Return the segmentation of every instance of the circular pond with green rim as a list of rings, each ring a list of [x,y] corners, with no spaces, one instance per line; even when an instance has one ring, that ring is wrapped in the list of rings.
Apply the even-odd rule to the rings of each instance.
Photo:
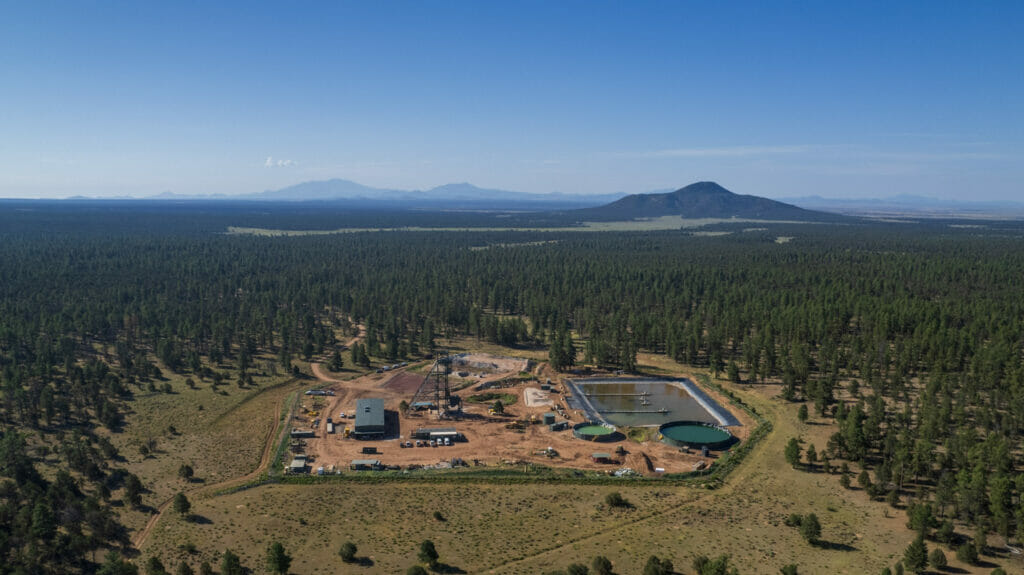
[[[702,422],[690,421],[676,421],[664,424],[659,427],[662,441],[671,445],[700,448],[705,447],[716,450],[726,448],[738,440],[725,428],[715,425]]]
[[[573,433],[575,437],[590,441],[603,441],[611,439],[615,433],[615,429],[598,423],[590,422],[586,422],[578,424],[573,427]]]

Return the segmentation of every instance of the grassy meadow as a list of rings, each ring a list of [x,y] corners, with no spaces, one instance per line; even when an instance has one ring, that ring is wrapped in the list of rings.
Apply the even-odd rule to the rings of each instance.
[[[280,416],[280,406],[284,398],[302,384],[285,375],[254,376],[255,386],[239,388],[234,381],[227,380],[215,389],[210,381],[191,376],[196,388],[188,388],[186,377],[164,370],[164,380],[157,382],[158,391],[142,391],[137,393],[122,433],[110,434],[110,439],[118,448],[129,470],[138,475],[149,492],[143,496],[144,509],[137,511],[126,509],[122,516],[125,526],[138,530],[149,520],[151,508],[155,508],[178,492],[188,493],[248,474],[258,466],[270,433]],[[194,478],[188,482],[178,477],[178,470],[185,463],[194,469]],[[145,456],[139,450],[145,445],[149,451]],[[165,384],[170,385],[170,392],[162,391]]]
[[[367,232],[611,232],[656,231],[688,229],[697,229],[706,226],[725,223],[778,224],[805,224],[809,222],[793,221],[782,221],[739,218],[687,218],[676,215],[621,221],[599,222],[583,222],[575,226],[527,227],[518,226],[514,227],[489,226],[483,227],[433,227],[411,226],[388,228],[351,227],[316,230],[298,230],[229,226],[226,233],[230,235],[251,235],[269,237],[288,237],[325,235]],[[542,245],[549,242],[538,241],[525,243],[509,244],[514,246],[531,245]],[[696,232],[701,235],[722,235],[730,232]]]

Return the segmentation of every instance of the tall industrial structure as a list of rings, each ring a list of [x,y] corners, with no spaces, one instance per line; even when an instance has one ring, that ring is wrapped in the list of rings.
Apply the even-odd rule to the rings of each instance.
[[[439,417],[446,417],[457,411],[458,403],[458,397],[452,395],[449,380],[452,360],[451,356],[446,354],[438,358],[410,402],[410,408],[414,410],[421,410],[436,411]]]

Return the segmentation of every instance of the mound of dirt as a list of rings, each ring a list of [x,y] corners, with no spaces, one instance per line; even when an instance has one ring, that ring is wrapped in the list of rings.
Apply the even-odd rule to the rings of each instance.
[[[406,372],[401,372],[395,374],[380,386],[384,388],[399,394],[410,396],[416,392],[425,379],[423,375]]]
[[[630,468],[639,473],[648,473],[653,472],[654,467],[649,456],[643,451],[629,453],[626,457],[625,466]]]

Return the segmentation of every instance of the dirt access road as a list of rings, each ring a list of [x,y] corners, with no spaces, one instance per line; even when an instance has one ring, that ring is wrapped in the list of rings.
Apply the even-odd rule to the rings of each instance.
[[[284,392],[279,399],[266,410],[266,416],[274,421],[274,425],[265,435],[263,452],[259,463],[255,469],[245,475],[225,480],[217,483],[200,485],[183,491],[190,498],[207,495],[226,488],[255,479],[269,467],[274,447],[277,443],[283,428],[280,414],[291,391],[300,387],[298,379],[294,378],[266,389],[255,395],[225,414],[226,415],[237,409],[243,404],[253,400],[264,393],[275,390]],[[173,501],[173,496],[159,503],[156,511],[141,530],[135,536],[132,543],[135,549],[140,550],[156,525],[170,507]]]

